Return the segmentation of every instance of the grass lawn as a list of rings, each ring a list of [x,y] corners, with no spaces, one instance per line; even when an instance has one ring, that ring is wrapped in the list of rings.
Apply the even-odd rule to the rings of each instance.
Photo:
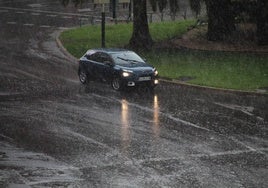
[[[186,50],[182,51],[176,50],[164,52],[164,51],[141,52],[140,54],[147,59],[148,63],[154,65],[158,70],[162,77],[174,79],[183,80],[189,83],[214,87],[252,91],[262,88],[268,88],[268,55],[259,55],[240,53],[214,52],[206,52]],[[60,39],[67,50],[73,55],[78,58],[82,56],[89,48],[99,48],[101,44],[101,30],[100,26],[86,26],[83,27],[66,31],[61,34]],[[194,24],[195,20],[186,20],[188,21],[156,23],[150,24],[150,32],[154,41],[157,42],[182,36],[186,32],[188,27]],[[128,42],[131,36],[132,30],[132,23],[128,24],[106,25],[106,47],[124,47]]]
[[[184,81],[185,80],[189,83],[207,86],[222,88],[234,89],[252,91],[262,88],[268,88],[268,56],[266,55],[241,54],[237,53],[209,52],[183,51],[185,52],[177,52],[147,53],[145,55],[149,62],[155,66],[159,71],[162,77],[180,80]]]

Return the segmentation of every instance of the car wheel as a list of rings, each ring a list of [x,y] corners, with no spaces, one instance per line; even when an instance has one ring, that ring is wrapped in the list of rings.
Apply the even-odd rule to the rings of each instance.
[[[82,84],[86,84],[88,80],[88,77],[86,71],[83,69],[82,68],[79,72],[79,79]]]
[[[113,89],[117,91],[121,90],[122,88],[122,83],[120,79],[121,78],[115,77],[112,81],[112,83],[111,84]]]

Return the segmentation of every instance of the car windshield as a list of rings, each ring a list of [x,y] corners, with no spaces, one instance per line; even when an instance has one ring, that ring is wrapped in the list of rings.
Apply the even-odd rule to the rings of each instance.
[[[115,64],[119,65],[134,64],[140,63],[144,63],[144,60],[135,53],[133,52],[119,52],[121,53],[117,53],[111,54],[111,55],[115,63]]]

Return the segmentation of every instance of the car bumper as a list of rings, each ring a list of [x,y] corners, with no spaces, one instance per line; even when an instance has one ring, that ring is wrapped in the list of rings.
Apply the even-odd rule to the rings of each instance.
[[[158,78],[154,78],[150,80],[141,81],[137,80],[125,79],[123,81],[123,85],[127,86],[128,87],[134,87],[139,85],[143,85],[150,86],[154,87],[159,84],[159,80]]]

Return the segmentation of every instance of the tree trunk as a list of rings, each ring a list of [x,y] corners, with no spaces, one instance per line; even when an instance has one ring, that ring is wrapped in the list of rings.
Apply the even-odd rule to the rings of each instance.
[[[258,44],[261,45],[268,45],[268,1],[266,0],[258,0],[257,3],[257,32]]]
[[[225,39],[235,30],[234,17],[234,15],[232,9],[231,0],[206,0],[208,19],[208,31],[207,36],[208,40],[217,41],[221,41]]]
[[[153,42],[149,32],[148,20],[147,19],[146,0],[137,0],[133,1],[133,18],[134,16],[133,23],[133,31],[132,36],[129,43],[130,47],[134,49],[146,49],[148,50],[152,48]]]

